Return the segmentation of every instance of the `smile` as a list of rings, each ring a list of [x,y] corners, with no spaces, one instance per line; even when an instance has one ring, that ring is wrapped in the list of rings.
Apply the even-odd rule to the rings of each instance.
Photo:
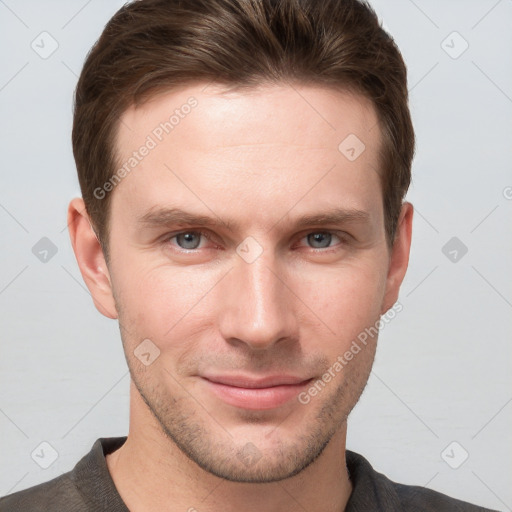
[[[263,378],[254,378],[238,375],[240,376],[217,376],[201,377],[212,393],[226,403],[236,407],[252,410],[267,410],[276,408],[286,403],[298,395],[313,379],[311,378],[307,379],[291,376],[270,376]]]

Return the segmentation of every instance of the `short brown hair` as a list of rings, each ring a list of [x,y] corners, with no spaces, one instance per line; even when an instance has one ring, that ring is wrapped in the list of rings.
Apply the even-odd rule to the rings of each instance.
[[[366,2],[355,0],[136,0],[124,5],[110,20],[86,58],[75,92],[72,144],[83,200],[108,262],[110,193],[99,199],[94,192],[111,178],[119,165],[115,144],[120,116],[132,105],[138,106],[157,93],[194,82],[213,82],[238,87],[256,86],[263,83],[280,83],[288,81],[312,85],[326,85],[335,89],[356,91],[371,99],[377,113],[382,135],[380,160],[386,236],[389,248],[393,243],[403,199],[410,184],[415,138],[408,105],[407,75],[404,61],[392,38],[383,30],[374,11]]]

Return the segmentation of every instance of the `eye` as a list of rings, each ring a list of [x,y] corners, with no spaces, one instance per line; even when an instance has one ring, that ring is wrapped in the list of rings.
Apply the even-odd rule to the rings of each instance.
[[[326,249],[334,247],[331,243],[332,241],[337,239],[340,243],[335,245],[340,245],[347,242],[347,237],[345,237],[340,234],[339,235],[329,231],[314,231],[316,232],[311,232],[305,236],[302,240],[306,239],[308,244],[311,244],[312,249]]]
[[[166,238],[166,242],[170,242],[171,240],[176,239],[177,246],[184,250],[194,250],[198,249],[201,241],[201,237],[208,238],[207,234],[201,231],[184,231],[173,235]]]
[[[307,245],[311,248],[320,252],[327,252],[328,249],[336,250],[336,247],[343,245],[349,242],[349,235],[342,233],[327,231],[313,231],[302,237],[301,241],[306,240]],[[170,244],[178,250],[187,251],[194,251],[205,247],[201,246],[202,238],[211,241],[210,236],[205,232],[197,230],[188,230],[168,235],[163,241],[166,244]]]

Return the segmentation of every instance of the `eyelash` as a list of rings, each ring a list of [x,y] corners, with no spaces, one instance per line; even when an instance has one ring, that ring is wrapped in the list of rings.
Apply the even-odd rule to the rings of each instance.
[[[320,233],[333,235],[339,239],[340,243],[334,246],[323,248],[316,248],[310,247],[309,249],[315,252],[328,253],[338,250],[338,246],[340,246],[348,244],[350,235],[342,232],[327,230],[312,230],[301,236],[300,240],[305,239],[308,235]],[[162,242],[167,245],[173,239],[182,234],[192,233],[200,235],[212,242],[212,238],[208,232],[198,230],[190,229],[167,235]],[[177,252],[187,254],[200,250],[198,249],[183,249],[178,247],[174,247]]]

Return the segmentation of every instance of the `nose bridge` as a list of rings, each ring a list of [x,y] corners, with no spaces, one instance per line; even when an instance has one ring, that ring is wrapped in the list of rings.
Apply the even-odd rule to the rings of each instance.
[[[230,272],[223,309],[221,326],[226,341],[237,339],[255,349],[264,349],[284,338],[295,337],[295,328],[292,299],[292,295],[285,285],[280,265],[272,251],[264,251],[253,261],[248,263],[243,257],[237,258],[234,269]]]

